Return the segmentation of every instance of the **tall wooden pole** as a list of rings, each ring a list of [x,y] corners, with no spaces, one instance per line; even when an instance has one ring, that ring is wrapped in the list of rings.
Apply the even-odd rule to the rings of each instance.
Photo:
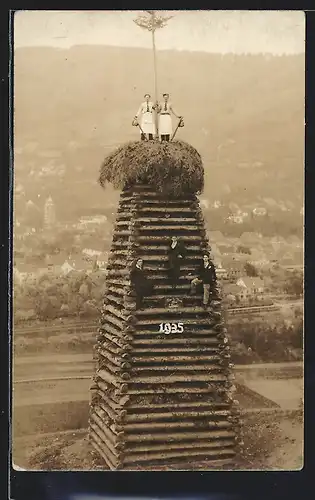
[[[158,99],[158,94],[157,73],[157,64],[156,55],[155,34],[155,15],[154,10],[151,15],[152,17],[152,41],[153,53],[154,73],[154,99],[156,103]],[[158,136],[158,114],[156,110],[155,113],[155,117],[156,133],[157,138]]]

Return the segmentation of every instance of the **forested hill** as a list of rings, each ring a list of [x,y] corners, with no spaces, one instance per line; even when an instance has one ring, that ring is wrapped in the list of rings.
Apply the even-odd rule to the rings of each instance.
[[[203,156],[207,174],[206,191],[213,193],[215,180],[220,190],[226,183],[238,190],[244,187],[255,190],[257,186],[268,195],[283,189],[289,197],[302,189],[304,136],[304,56],[225,55],[190,52],[160,51],[158,55],[159,92],[169,91],[176,111],[185,116],[185,128],[180,130],[180,137],[195,146]],[[152,55],[151,50],[93,46],[76,46],[68,50],[51,48],[18,48],[15,52],[15,114],[16,146],[21,147],[31,141],[37,141],[41,148],[56,148],[64,151],[72,140],[89,152],[90,165],[97,168],[104,152],[103,147],[138,137],[137,132],[131,125],[131,121],[145,92],[153,92]],[[75,167],[76,160],[65,165],[68,171]],[[247,167],[252,168],[250,176]]]

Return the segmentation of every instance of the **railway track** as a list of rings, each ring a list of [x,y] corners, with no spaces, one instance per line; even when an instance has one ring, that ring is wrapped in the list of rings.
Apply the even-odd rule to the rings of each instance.
[[[75,333],[87,333],[93,329],[98,328],[98,320],[97,322],[91,323],[83,324],[79,322],[69,324],[51,325],[31,327],[15,328],[13,330],[14,335],[36,334],[36,333],[40,334],[44,332],[50,334],[57,334],[65,332],[73,329]]]
[[[88,333],[94,330],[95,331],[99,326],[98,320],[97,322],[84,324],[77,322],[65,324],[30,327],[31,326],[20,328],[14,328],[13,334],[17,336],[20,335],[28,335],[41,334],[45,331],[45,334],[56,335],[71,330],[75,330],[72,332],[77,334],[84,333]],[[226,313],[231,315],[242,314],[253,314],[261,312],[265,312],[274,311],[280,310],[281,306],[280,304],[273,304],[275,305],[258,306],[231,308],[223,309]]]
[[[267,305],[265,306],[254,306],[250,307],[232,308],[226,309],[227,313],[232,315],[241,314],[253,314],[261,312],[265,312],[274,311],[280,310],[280,306],[276,305]]]

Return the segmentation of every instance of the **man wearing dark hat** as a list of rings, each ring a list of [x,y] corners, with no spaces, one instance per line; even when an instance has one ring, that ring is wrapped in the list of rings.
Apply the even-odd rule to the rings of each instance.
[[[164,102],[158,105],[159,121],[159,135],[161,141],[169,141],[172,134],[172,123],[171,114],[172,114],[181,120],[183,118],[177,114],[174,110],[172,105],[169,101],[169,93],[163,93]]]
[[[156,133],[156,129],[154,119],[154,112],[156,107],[150,99],[151,97],[149,93],[144,95],[145,100],[140,106],[137,113],[134,118],[134,124],[138,124],[138,118],[140,115],[140,126],[141,140],[147,140],[145,139],[153,140]]]

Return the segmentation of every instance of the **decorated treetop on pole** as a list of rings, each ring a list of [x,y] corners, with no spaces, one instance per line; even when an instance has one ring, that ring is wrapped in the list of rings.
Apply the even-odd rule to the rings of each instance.
[[[173,18],[173,16],[164,16],[156,13],[156,11],[152,10],[146,10],[145,12],[149,13],[151,15],[149,16],[143,15],[139,15],[134,21],[138,26],[151,32],[164,27],[166,26],[169,20]]]
[[[158,88],[157,65],[155,35],[156,30],[163,28],[167,25],[168,21],[174,16],[168,16],[162,15],[158,13],[154,9],[145,11],[149,16],[144,14],[137,17],[134,21],[139,27],[146,30],[150,32],[152,36],[152,47],[153,51],[154,71],[154,78],[155,98],[156,103],[158,99]],[[157,115],[155,112],[156,130],[158,136],[158,124]]]

